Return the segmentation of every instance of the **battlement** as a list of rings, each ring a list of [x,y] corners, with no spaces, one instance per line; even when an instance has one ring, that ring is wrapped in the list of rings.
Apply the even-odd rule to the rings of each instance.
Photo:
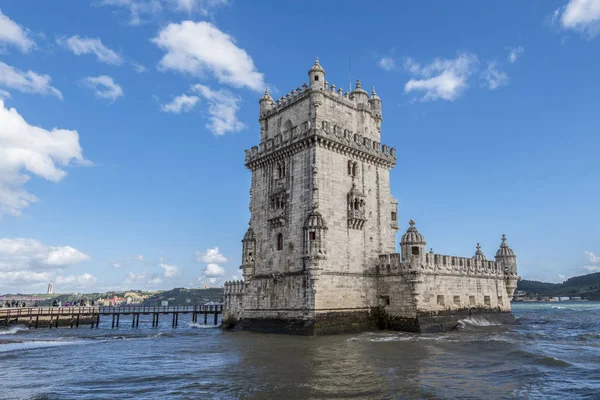
[[[419,265],[418,260],[419,256],[413,256],[414,261],[408,262],[402,262],[402,258],[400,253],[388,254],[380,255],[377,270],[380,275],[397,275],[421,273],[422,274],[446,274],[479,277],[494,277],[501,278],[516,277],[516,272],[512,271],[506,271],[495,261],[480,260],[472,258],[429,253],[424,256],[424,264]]]
[[[298,126],[294,126],[280,134],[275,135],[275,137],[262,142],[257,146],[245,150],[245,158],[246,164],[251,163],[275,152],[301,142],[305,139],[313,136],[324,145],[339,148],[344,145],[349,150],[356,155],[362,153],[370,159],[374,157],[386,162],[390,166],[395,165],[396,159],[396,149],[344,128],[340,126],[331,124],[327,121],[322,121],[321,127],[312,127],[310,121],[304,121]]]
[[[329,98],[355,110],[363,110],[374,113],[380,117],[381,109],[381,101],[374,92],[369,99],[367,93],[363,91],[365,96],[355,96],[354,92],[345,91],[340,87],[338,88],[334,83],[330,86],[326,81],[323,88],[315,89],[308,87],[306,83],[286,94],[276,100],[267,99],[264,106],[260,110],[260,119],[268,118],[279,113],[286,108],[293,105],[301,100],[307,98],[312,93],[321,93],[325,95]],[[369,101],[372,99],[377,99],[379,104]]]
[[[244,290],[244,281],[238,280],[234,281],[228,281],[224,283],[224,295],[226,295],[241,294]]]

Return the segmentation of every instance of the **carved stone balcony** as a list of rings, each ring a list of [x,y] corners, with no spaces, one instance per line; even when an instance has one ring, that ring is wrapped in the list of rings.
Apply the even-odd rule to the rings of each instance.
[[[354,210],[348,210],[348,227],[351,229],[363,229],[364,224],[366,221],[365,211],[363,210],[356,210],[352,209]]]
[[[268,216],[268,220],[272,227],[276,227],[285,225],[286,220],[285,217],[285,208],[282,208],[278,209],[270,210]]]

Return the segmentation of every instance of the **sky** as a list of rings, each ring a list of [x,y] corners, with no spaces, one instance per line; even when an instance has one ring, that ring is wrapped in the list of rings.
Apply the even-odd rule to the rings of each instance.
[[[545,0],[489,2],[409,1],[405,2],[189,0],[65,0],[49,2],[0,0],[0,293],[43,292],[52,279],[56,293],[214,286],[240,277],[241,240],[248,226],[250,173],[244,166],[244,150],[259,143],[258,100],[267,87],[276,99],[307,81],[307,72],[318,55],[329,83],[348,89],[351,80],[360,79],[364,88],[374,86],[383,103],[382,142],[397,149],[397,166],[391,172],[391,191],[398,200],[399,238],[412,218],[436,253],[471,256],[478,241],[489,260],[493,259],[503,232],[517,255],[518,271],[523,278],[559,282],[573,276],[600,271],[600,134],[600,76],[600,0]]]

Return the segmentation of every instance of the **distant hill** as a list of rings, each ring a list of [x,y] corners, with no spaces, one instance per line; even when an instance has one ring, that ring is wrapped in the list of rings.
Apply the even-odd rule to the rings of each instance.
[[[144,300],[143,305],[148,306],[160,306],[162,301],[168,301],[169,306],[200,305],[209,302],[222,302],[223,289],[221,288],[194,289],[178,288],[160,292],[153,295]]]
[[[529,295],[537,297],[575,296],[579,296],[588,300],[600,300],[600,273],[594,273],[571,278],[560,284],[550,283],[528,280],[522,280],[518,282],[517,290],[525,291]]]

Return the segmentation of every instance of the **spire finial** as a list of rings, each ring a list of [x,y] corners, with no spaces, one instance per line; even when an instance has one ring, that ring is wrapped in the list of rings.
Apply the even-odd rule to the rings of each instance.
[[[476,247],[478,252],[479,251],[481,250],[481,247],[479,243],[478,242]]]
[[[315,65],[319,65],[319,60],[318,55],[315,60]]]
[[[374,85],[372,88],[372,96],[376,96],[377,95],[376,92]]]
[[[413,221],[412,218],[409,222],[409,225],[412,227],[416,226],[415,225],[414,219]]]
[[[360,80],[357,80],[356,83],[356,89],[360,89],[361,88],[361,84]]]

